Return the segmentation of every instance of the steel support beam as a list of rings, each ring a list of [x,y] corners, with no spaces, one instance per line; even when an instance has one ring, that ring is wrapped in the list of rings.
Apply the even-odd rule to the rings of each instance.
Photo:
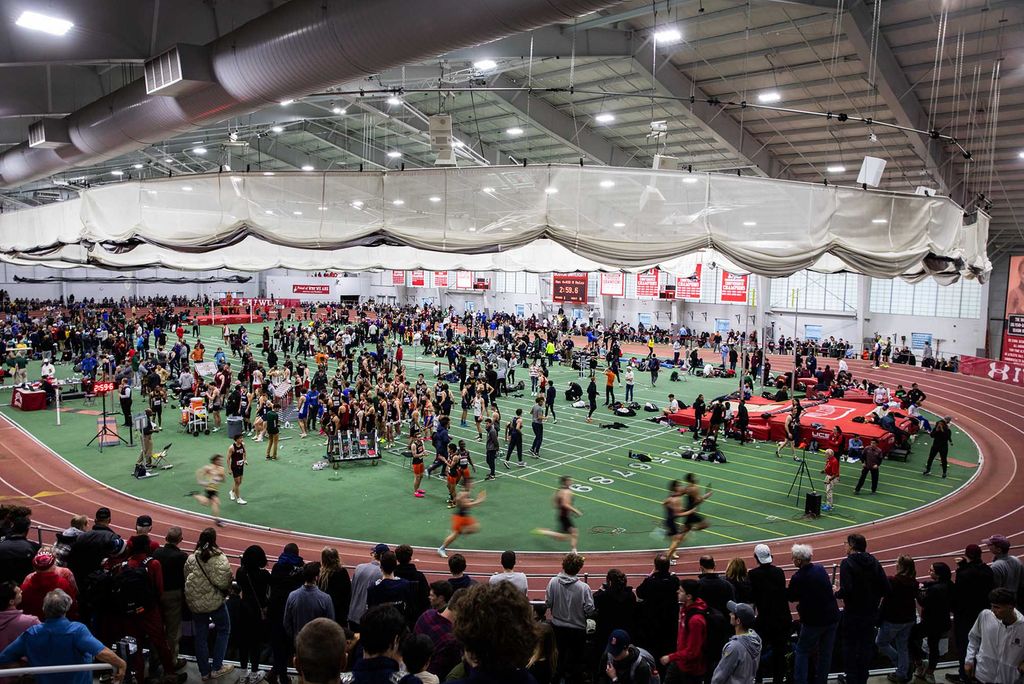
[[[567,58],[574,53],[577,58],[608,57],[630,57],[634,48],[634,32],[613,29],[598,29],[574,34],[566,28],[552,25],[526,33],[522,33],[482,45],[446,53],[443,58],[449,61],[463,61],[471,63],[479,60],[524,59],[532,55],[534,59],[553,57]]]

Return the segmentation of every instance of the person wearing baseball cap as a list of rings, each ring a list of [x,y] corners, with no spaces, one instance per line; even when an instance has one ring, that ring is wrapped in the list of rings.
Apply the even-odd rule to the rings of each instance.
[[[994,577],[991,567],[982,561],[982,548],[976,544],[971,544],[966,547],[964,554],[957,560],[956,581],[954,586],[953,617],[953,630],[956,644],[967,644],[970,631],[980,613],[989,607],[988,594],[994,587]],[[958,684],[969,681],[963,668],[966,649],[958,646],[959,673],[946,674],[946,680]]]
[[[598,679],[602,682],[615,682],[619,684],[648,684],[652,678],[652,672],[656,672],[657,668],[653,656],[647,651],[631,643],[630,635],[625,630],[617,629],[611,632],[601,663],[601,671],[605,676]]]
[[[77,616],[77,599],[78,595],[77,586],[71,571],[55,564],[55,557],[50,548],[43,548],[35,556],[32,561],[34,571],[27,576],[21,586],[22,590],[21,608],[24,613],[34,615],[41,620],[45,619],[42,609],[45,595],[54,589],[62,589],[72,598],[72,605],[68,612],[69,618],[74,620]]]
[[[759,664],[761,649],[761,638],[753,629],[756,617],[754,609],[750,604],[728,601],[727,606],[730,617],[730,624],[735,632],[723,649],[721,658],[712,675],[711,684],[748,684],[754,680]]]
[[[1007,537],[1000,535],[994,535],[984,540],[993,554],[993,560],[991,564],[996,588],[1006,588],[1019,597],[1020,594],[1022,578],[1024,578],[1024,569],[1020,560],[1009,553],[1011,545]]]
[[[754,556],[758,565],[748,573],[753,591],[753,603],[757,612],[756,630],[770,649],[771,655],[768,665],[774,681],[782,682],[787,669],[785,657],[788,650],[788,638],[792,631],[792,620],[789,603],[786,597],[786,577],[784,571],[773,564],[773,556],[767,544],[758,544],[754,549]]]
[[[390,550],[389,545],[382,543],[377,543],[371,551],[372,560],[358,565],[353,572],[351,587],[351,598],[349,612],[349,621],[352,631],[358,632],[360,619],[367,609],[367,594],[370,587],[383,577],[379,562],[381,557]]]

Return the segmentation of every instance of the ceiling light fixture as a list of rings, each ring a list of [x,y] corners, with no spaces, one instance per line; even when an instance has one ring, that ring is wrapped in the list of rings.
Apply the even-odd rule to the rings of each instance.
[[[523,134],[523,129],[519,127],[511,127],[506,130],[506,133],[511,136],[518,136]]]
[[[846,167],[843,165],[831,165],[826,167],[826,171],[829,173],[843,173],[846,171]]]
[[[495,190],[495,188],[487,186],[482,188],[482,192],[487,193],[493,193]]]
[[[281,107],[282,106],[288,106],[294,103],[295,99],[285,99],[280,102]]]
[[[393,106],[399,106],[402,104],[402,100],[396,96],[391,96],[386,101],[388,105]]]
[[[748,227],[752,227],[757,225],[757,223],[753,221],[744,221],[741,225]]]
[[[615,182],[611,180],[603,180],[598,184],[603,188],[610,188],[615,186]]]
[[[173,164],[174,162],[175,161],[171,158],[164,158],[163,161],[163,163],[168,164]]]
[[[182,190],[186,192],[190,192],[193,190],[192,186],[184,185],[186,186],[182,186]]]
[[[654,41],[659,44],[665,44],[678,42],[682,40],[682,34],[678,29],[673,28],[665,29],[654,32]]]
[[[308,164],[301,166],[301,170],[307,172],[315,171],[314,166]]]
[[[297,216],[300,216],[304,213],[301,211],[295,210],[297,211],[293,211],[293,214]]]
[[[270,171],[267,171],[263,172],[264,177],[265,176],[274,176],[275,174],[274,172]]]
[[[271,132],[277,133],[281,133],[284,131],[284,127],[279,125],[276,125],[271,128]]]
[[[559,192],[558,188],[554,187],[549,187],[545,189],[545,193],[550,195],[555,194]]]
[[[888,222],[887,219],[881,218],[877,218],[872,220],[873,225],[874,224],[884,224]]]
[[[388,152],[387,151],[387,156],[394,159],[402,157],[402,153],[398,151],[393,150]]]
[[[431,196],[430,198],[429,196],[429,201],[435,203],[441,202],[442,197],[436,196]]]
[[[758,101],[762,103],[776,103],[782,100],[781,94],[776,91],[770,91],[768,92],[760,93],[758,96]]]
[[[626,224],[622,222],[615,222],[612,227],[619,228],[625,227]]]
[[[114,170],[110,172],[112,175],[117,176],[119,177],[124,175],[124,171],[120,170]]]
[[[688,176],[688,177],[683,178],[682,182],[686,184],[693,184],[698,182],[698,178],[692,176]]]
[[[318,210],[321,211],[326,211],[328,210],[328,206],[324,206],[320,205],[322,206],[318,206]]]
[[[603,123],[607,123],[611,122],[615,120],[614,114],[608,113],[600,113],[594,117],[596,122]]]
[[[265,214],[268,215],[273,215],[273,210],[268,210],[270,209],[266,210],[265,209]]]
[[[30,11],[24,11],[16,21],[17,25],[27,29],[40,31],[57,36],[64,36],[74,25],[72,22],[62,19],[45,15]]]
[[[1022,151],[1018,153],[1018,157],[1022,159],[1024,159],[1024,151]]]
[[[493,69],[497,67],[497,61],[490,59],[483,59],[472,63],[475,70],[481,71],[485,71]]]
[[[204,147],[196,147],[192,149],[192,152],[198,155],[204,155],[207,153],[207,149]]]
[[[344,108],[336,106],[332,108],[332,113],[336,114],[337,115],[342,115],[346,114],[347,110]]]
[[[356,200],[351,203],[351,206],[354,208],[359,209],[363,206],[363,202],[359,200]]]
[[[142,163],[135,163],[134,165],[133,163],[133,168],[137,169],[141,169],[145,167],[144,166]]]
[[[395,206],[401,206],[405,204],[404,200],[400,199],[396,199],[391,203]]]

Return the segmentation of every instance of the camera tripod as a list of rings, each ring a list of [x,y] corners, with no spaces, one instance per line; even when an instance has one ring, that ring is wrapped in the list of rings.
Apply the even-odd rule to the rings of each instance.
[[[799,461],[799,466],[788,493],[787,496],[792,495],[795,487],[796,491],[796,496],[799,505],[803,481],[805,477],[808,482],[808,486],[813,492],[813,481],[808,469],[805,455],[801,454]]]

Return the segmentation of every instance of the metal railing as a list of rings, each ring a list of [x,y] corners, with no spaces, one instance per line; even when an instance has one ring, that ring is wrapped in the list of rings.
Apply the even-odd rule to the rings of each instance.
[[[57,665],[33,667],[21,667],[5,669],[0,669],[0,679],[14,677],[72,673],[83,672],[105,671],[114,670],[111,665],[104,663],[90,663],[88,664],[62,665]]]

